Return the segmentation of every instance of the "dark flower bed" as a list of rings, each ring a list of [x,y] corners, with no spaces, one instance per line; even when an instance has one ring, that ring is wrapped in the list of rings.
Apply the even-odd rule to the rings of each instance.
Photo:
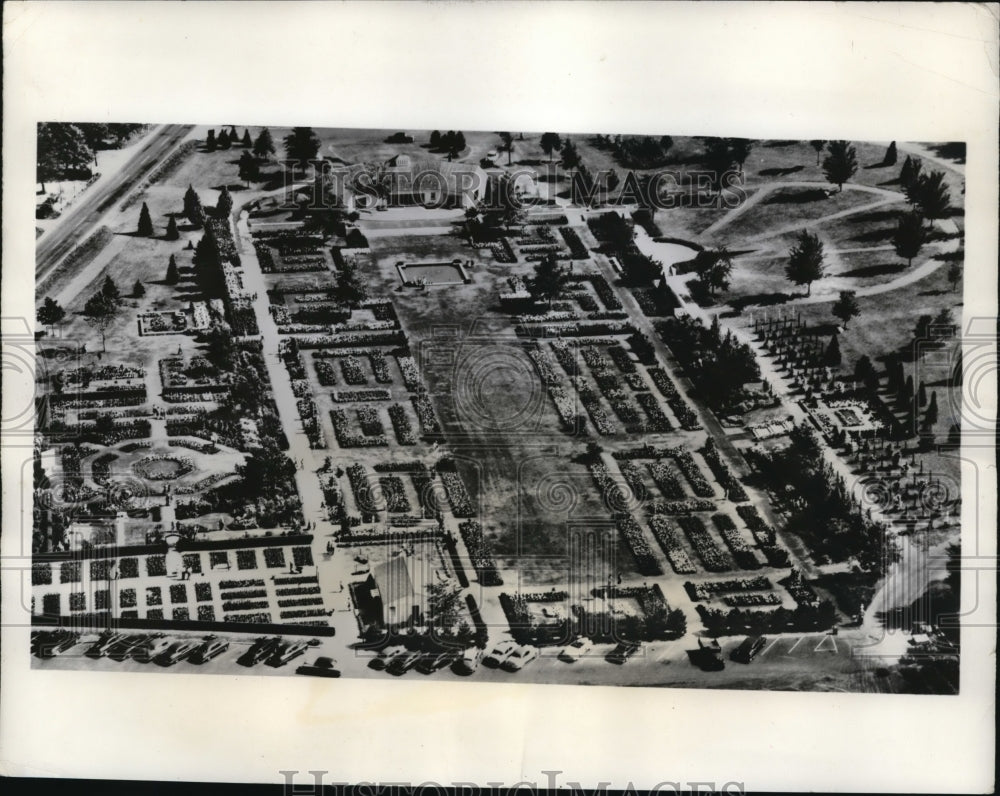
[[[110,609],[110,591],[105,589],[103,590],[98,590],[94,592],[94,610],[106,610]]]
[[[571,259],[587,259],[589,256],[589,251],[576,232],[572,227],[565,226],[559,228],[560,233],[565,241],[570,253]]]
[[[259,579],[242,579],[240,580],[224,580],[219,583],[220,588],[224,590],[237,588],[256,587],[262,587],[265,585],[263,580]]]
[[[704,475],[689,451],[679,450],[675,452],[674,458],[679,468],[691,485],[693,490],[697,496],[707,498],[714,497],[715,493],[711,485]]]
[[[137,606],[137,599],[136,590],[132,588],[121,589],[119,596],[119,606],[122,608],[133,608]]]
[[[159,620],[164,618],[163,609],[158,608],[154,609],[149,609],[146,614],[146,619],[152,619]]]
[[[313,361],[319,383],[323,386],[334,386],[338,384],[337,371],[334,361],[328,358],[319,357],[314,355]]]
[[[769,526],[760,515],[756,506],[751,504],[737,506],[736,510],[738,514],[745,523],[757,542],[762,547],[775,545],[776,539],[776,535],[774,529]]]
[[[346,411],[340,408],[331,410],[330,414],[338,444],[343,448],[378,447],[388,446],[388,442],[385,436],[365,436],[355,431],[350,422]]]
[[[69,606],[71,611],[81,611],[86,609],[86,596],[84,592],[71,592],[69,595]]]
[[[139,576],[138,559],[133,557],[129,557],[120,559],[118,569],[120,578],[136,578]]]
[[[162,605],[162,595],[160,587],[146,587],[146,601],[147,605]]]
[[[300,546],[292,548],[293,559],[296,566],[299,567],[313,566],[313,559],[310,547]]]
[[[232,591],[224,592],[221,598],[228,600],[241,600],[266,598],[267,594],[266,589],[247,589],[249,590]]]
[[[231,622],[251,624],[271,624],[271,614],[264,612],[259,613],[245,614],[226,614],[226,621]]]
[[[318,605],[322,605],[323,601],[321,597],[310,597],[304,598],[282,600],[278,600],[278,604],[279,608],[286,608],[299,606]]]
[[[258,569],[258,563],[255,550],[250,549],[236,551],[237,563],[238,570]]]
[[[266,547],[263,551],[266,568],[285,568],[285,556],[284,549],[280,547]]]
[[[711,536],[699,516],[678,516],[678,522],[686,533],[696,552],[707,570],[713,572],[723,572],[732,569],[724,553]]]
[[[173,603],[188,603],[188,596],[187,589],[185,584],[172,584],[169,588],[170,601]]]
[[[92,581],[109,580],[111,568],[113,562],[109,559],[95,559],[90,562],[90,576]]]
[[[709,438],[706,446],[702,449],[702,453],[718,481],[727,491],[727,497],[734,502],[746,502],[749,498],[742,485],[722,458],[713,440]]]
[[[653,576],[662,574],[662,570],[647,543],[640,527],[631,516],[625,516],[618,519],[617,527],[628,544],[636,561],[637,569],[641,574]]]
[[[165,557],[161,555],[151,555],[146,558],[146,569],[149,576],[153,577],[166,575]]]
[[[598,274],[591,277],[590,281],[607,310],[618,310],[622,309],[622,305],[612,288],[603,275]]]
[[[32,586],[43,585],[48,585],[52,583],[52,572],[51,565],[47,563],[36,563],[32,565]]]
[[[210,567],[214,569],[217,566],[225,566],[229,565],[229,557],[227,551],[210,551],[209,555],[210,559]]]
[[[189,568],[192,573],[199,574],[202,572],[201,561],[201,557],[200,553],[183,554],[183,565],[188,568]]]
[[[189,610],[187,607],[175,607],[172,611],[172,619],[175,621],[188,621],[190,617]]]
[[[61,615],[61,595],[57,593],[44,594],[42,599],[43,609],[43,614],[48,617],[56,617]]]
[[[211,605],[198,605],[197,610],[198,620],[209,622],[215,621],[215,616],[214,607]]]
[[[275,583],[283,586],[303,584],[316,584],[317,580],[315,576],[307,575],[309,576],[299,576],[275,577]]]
[[[212,584],[205,582],[199,582],[195,584],[195,590],[196,600],[200,602],[206,602],[213,600]]]
[[[248,611],[268,608],[269,604],[267,600],[259,601],[237,600],[227,601],[222,603],[222,609],[224,612],[235,611]]]
[[[760,564],[750,547],[740,534],[733,521],[727,514],[717,514],[712,516],[712,520],[726,544],[732,553],[740,569],[760,569]]]
[[[679,574],[694,574],[697,569],[683,545],[679,535],[666,518],[661,516],[652,516],[649,522],[650,527],[658,543],[674,569]]]
[[[497,568],[484,536],[481,524],[475,520],[467,520],[459,524],[459,530],[469,554],[470,560],[483,586],[494,586],[503,585],[503,581]]]
[[[391,512],[401,512],[405,513],[411,511],[411,506],[405,492],[403,481],[399,476],[393,475],[387,475],[379,478],[386,509]]]
[[[453,514],[458,518],[465,518],[474,516],[473,506],[464,483],[458,473],[445,471],[440,473]]]
[[[394,404],[389,407],[388,411],[397,440],[402,445],[415,445],[417,440],[411,421],[404,408],[401,404]]]
[[[672,381],[664,370],[658,367],[651,367],[647,370],[657,388],[664,397],[682,427],[689,430],[694,430],[701,427],[696,414],[681,396]]]
[[[309,586],[302,586],[290,588],[280,588],[276,589],[276,595],[280,597],[302,595],[318,594],[322,591],[318,585],[311,585]],[[315,579],[310,578],[309,580],[315,583]]]
[[[82,571],[81,562],[77,561],[67,561],[60,564],[60,583],[80,582],[82,578]]]
[[[321,616],[327,613],[321,609],[296,609],[298,610],[285,611],[281,611],[280,615],[282,619],[286,619]]]
[[[657,461],[649,464],[648,469],[653,479],[657,486],[666,498],[673,500],[683,500],[685,497],[685,492],[677,475],[665,462]]]
[[[414,407],[421,427],[424,433],[440,433],[441,428],[435,414],[431,403],[427,396],[423,394],[411,396],[411,401]]]

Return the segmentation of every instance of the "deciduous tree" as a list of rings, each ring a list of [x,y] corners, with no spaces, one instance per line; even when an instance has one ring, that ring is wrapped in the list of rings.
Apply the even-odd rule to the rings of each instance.
[[[275,149],[271,133],[267,127],[262,128],[253,145],[253,154],[260,160],[268,160],[270,156],[275,153]]]
[[[311,127],[294,127],[290,133],[284,137],[284,149],[287,158],[293,162],[293,169],[297,169],[300,165],[304,168],[307,163],[315,159],[319,150],[320,141]]]
[[[832,310],[833,315],[842,321],[846,331],[849,321],[860,313],[860,308],[856,298],[855,291],[843,290],[834,304]]]
[[[811,294],[811,283],[822,277],[824,264],[824,250],[823,243],[816,234],[804,230],[799,233],[797,243],[790,251],[788,264],[786,266],[786,276],[795,285],[807,285],[807,295]]]
[[[821,161],[821,155],[826,145],[826,140],[811,140],[809,143],[816,153],[816,165],[819,166]]]
[[[541,136],[540,145],[542,149],[549,157],[551,163],[553,153],[559,150],[562,144],[560,136],[556,133],[550,132],[546,132]]]
[[[534,276],[528,279],[529,291],[536,300],[546,300],[550,307],[554,299],[560,296],[569,278],[569,270],[561,267],[553,254],[549,254],[540,261],[535,267]]]
[[[65,309],[54,299],[50,297],[46,297],[42,304],[38,309],[36,315],[38,322],[50,328],[50,331],[54,327],[60,324],[65,317],[66,313]]]

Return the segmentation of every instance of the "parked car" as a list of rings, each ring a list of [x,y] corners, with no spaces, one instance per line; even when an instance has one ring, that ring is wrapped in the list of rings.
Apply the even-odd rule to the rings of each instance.
[[[738,647],[731,652],[730,657],[733,661],[749,664],[765,646],[767,641],[766,637],[760,636],[747,636]]]
[[[483,664],[492,668],[498,667],[517,650],[519,645],[514,641],[509,639],[498,642],[489,653],[483,659]]]
[[[311,664],[303,664],[296,669],[296,674],[333,678],[337,678],[341,676],[341,672],[336,667],[336,661],[328,657],[320,656]]]
[[[123,641],[127,638],[125,634],[106,632],[101,635],[88,649],[85,654],[89,658],[100,658],[106,656],[113,647]]]
[[[263,637],[256,640],[252,646],[238,659],[238,663],[244,666],[252,666],[268,658],[276,651],[281,644],[281,639],[278,637]]]
[[[458,659],[456,664],[459,668],[467,673],[473,673],[477,668],[484,655],[484,650],[478,647],[473,646],[466,649]]]
[[[171,647],[172,642],[170,638],[160,635],[149,638],[145,643],[134,648],[133,653],[133,658],[138,661],[145,663],[149,662],[163,654]]]
[[[572,663],[589,654],[594,646],[588,638],[582,637],[571,642],[568,646],[564,648],[558,657],[561,660],[568,663]]]
[[[279,667],[304,654],[308,648],[308,643],[303,641],[295,641],[283,645],[276,649],[267,662],[271,667]]]
[[[695,661],[699,667],[706,671],[717,671],[725,668],[725,663],[720,644],[716,639],[712,639],[708,644],[703,643],[701,639],[698,639],[698,649],[696,652]]]
[[[183,639],[172,644],[162,653],[157,657],[155,662],[161,665],[167,666],[172,665],[190,656],[199,646],[198,640],[194,639]]]
[[[641,648],[641,644],[636,642],[623,642],[618,644],[614,650],[606,657],[608,661],[619,665],[623,664],[637,652]]]
[[[387,672],[396,676],[401,676],[411,669],[417,664],[421,657],[421,653],[414,651],[407,651],[393,658],[386,667]]]
[[[213,638],[208,638],[191,654],[190,659],[194,662],[200,664],[208,662],[229,649],[230,643],[228,640]]]
[[[458,659],[460,653],[455,650],[449,650],[436,653],[432,652],[424,654],[418,662],[416,666],[417,670],[425,674],[430,674],[451,665],[454,661]]]
[[[122,661],[129,657],[136,650],[153,638],[149,635],[131,635],[125,637],[119,642],[111,647],[108,652],[108,657],[118,661]]]
[[[517,671],[521,669],[526,665],[539,657],[539,652],[538,648],[530,645],[525,645],[520,647],[516,650],[501,664],[503,669],[507,671]]]
[[[50,632],[42,632],[36,635],[32,642],[36,654],[42,658],[54,657],[60,655],[74,646],[79,640],[79,635],[63,629]]]
[[[394,645],[383,649],[373,658],[369,662],[369,667],[376,670],[385,669],[388,663],[396,656],[406,651],[405,647],[401,645]]]

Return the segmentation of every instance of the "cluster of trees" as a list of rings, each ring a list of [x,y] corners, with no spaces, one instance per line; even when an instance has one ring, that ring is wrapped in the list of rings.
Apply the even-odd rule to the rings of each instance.
[[[915,430],[919,423],[924,430],[928,430],[938,421],[939,411],[937,398],[935,390],[928,393],[925,383],[921,381],[916,386],[912,375],[906,375],[902,359],[897,355],[890,355],[887,359],[887,389],[894,394],[898,408],[907,415],[909,429]],[[922,423],[920,416],[921,410],[923,414]]]
[[[601,149],[610,150],[619,164],[627,168],[648,169],[660,167],[668,163],[668,154],[674,143],[672,138],[668,134],[659,137],[649,136],[596,135],[593,140],[594,146]]]
[[[143,126],[138,124],[68,123],[53,122],[39,124],[37,130],[37,154],[36,177],[44,192],[46,181],[69,179],[87,179],[92,176],[91,164],[96,162],[95,151],[118,148]]]
[[[750,454],[757,469],[776,494],[789,496],[786,501],[789,516],[788,529],[802,537],[814,553],[834,561],[844,561],[854,556],[865,570],[877,572],[892,558],[886,547],[884,529],[862,514],[843,477],[838,475],[824,460],[821,445],[815,433],[804,424],[792,429],[788,447],[772,450],[756,450]]]
[[[703,137],[702,142],[703,146],[702,163],[713,174],[712,179],[713,186],[717,188],[721,183],[722,175],[736,165],[741,173],[752,149],[754,143],[751,139],[736,138]]]
[[[248,129],[244,129],[242,139],[236,130],[235,126],[231,126],[228,132],[224,127],[216,137],[215,129],[210,129],[207,134],[205,143],[206,151],[227,150],[235,146],[239,146],[245,149],[249,149],[252,145],[251,137]]]
[[[909,202],[923,219],[934,220],[946,217],[951,211],[950,194],[942,170],[923,174],[922,161],[918,158],[907,156],[900,170],[899,182]]]
[[[743,388],[746,383],[760,380],[760,369],[753,351],[748,344],[741,343],[729,330],[722,336],[718,318],[714,318],[711,327],[707,328],[698,320],[688,317],[672,319],[656,325],[663,339],[686,368],[703,399],[715,409],[725,412],[743,400]]]
[[[713,296],[717,290],[724,291],[728,289],[732,272],[734,265],[732,255],[724,245],[713,251],[707,250],[699,251],[693,262],[693,270],[698,274],[698,282],[701,287],[709,296]]]
[[[536,301],[541,300],[547,301],[550,308],[553,301],[560,296],[570,277],[569,269],[561,266],[553,253],[549,254],[536,264],[534,271],[534,275],[527,280],[527,287],[532,296]]]
[[[448,131],[444,133],[436,130],[430,134],[429,142],[431,149],[446,152],[450,158],[457,156],[466,148],[466,140],[464,134],[459,131]]]
[[[106,352],[106,333],[117,317],[122,304],[123,298],[119,289],[111,277],[107,275],[101,289],[90,297],[84,307],[83,314],[87,322],[93,326],[100,333],[102,342],[102,352]],[[145,289],[137,279],[133,294],[137,297],[144,295]]]

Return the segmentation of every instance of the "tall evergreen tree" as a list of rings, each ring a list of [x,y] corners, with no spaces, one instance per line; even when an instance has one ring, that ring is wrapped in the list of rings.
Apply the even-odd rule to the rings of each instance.
[[[249,131],[249,129],[245,128],[241,143],[242,147],[249,150],[252,146],[252,140]]]
[[[143,236],[150,237],[154,235],[154,228],[149,209],[146,203],[142,204],[137,229],[138,234]]]
[[[205,145],[207,151],[212,152],[216,150],[217,146],[215,131],[214,129],[209,129],[207,133]]]
[[[286,157],[293,162],[293,169],[304,168],[311,161],[315,159],[319,150],[320,141],[311,127],[294,127],[290,133],[284,137],[284,146]]]
[[[927,427],[933,426],[938,420],[938,406],[936,394],[936,391],[932,391],[930,395],[930,401],[926,411],[924,421]]]
[[[249,151],[245,151],[241,156],[239,162],[239,176],[249,188],[250,183],[258,180],[260,176],[260,167],[258,161]]]
[[[893,240],[894,248],[897,255],[906,260],[908,267],[912,265],[913,258],[919,254],[926,237],[926,233],[921,214],[917,211],[913,211],[900,216]]]
[[[921,408],[927,405],[928,401],[926,386],[923,380],[920,380],[918,387],[918,403]]]
[[[826,350],[824,360],[826,365],[833,367],[841,365],[842,357],[839,345],[839,340],[838,335],[834,334]]]
[[[171,214],[168,221],[166,236],[166,240],[178,240],[180,236],[175,216]]]
[[[169,285],[176,285],[179,281],[179,270],[176,263],[175,255],[171,254],[170,256],[165,278],[165,282]]]
[[[899,178],[899,183],[911,204],[915,202],[916,194],[911,192],[916,185],[921,175],[922,169],[922,162],[917,158],[907,155],[901,168]]]
[[[110,275],[107,275],[102,285],[101,292],[102,295],[109,300],[118,303],[121,298],[120,291]]]
[[[554,299],[560,296],[569,278],[568,270],[560,266],[554,255],[550,254],[542,259],[535,267],[534,276],[528,280],[529,291],[535,299],[546,300],[550,307]]]
[[[924,217],[929,220],[944,218],[950,210],[950,193],[945,182],[944,172],[935,170],[929,174],[923,176],[918,179],[915,192],[915,203],[920,209]]]
[[[229,133],[224,129],[222,129],[219,134],[217,140],[218,148],[222,150],[226,150],[230,148],[231,142]]]
[[[357,307],[359,303],[367,297],[367,291],[358,274],[354,261],[346,260],[341,268],[337,278],[334,294],[338,301],[353,309]]]
[[[221,218],[227,218],[232,211],[233,201],[227,186],[223,186],[220,192],[216,207],[216,217]]]
[[[897,161],[897,151],[896,142],[893,140],[887,148],[882,165],[886,167],[895,165]]]
[[[275,147],[268,127],[262,128],[253,145],[253,154],[260,160],[268,160],[271,155],[275,154]]]
[[[846,141],[841,140],[829,141],[829,153],[823,162],[823,170],[828,180],[838,186],[838,190],[842,190],[843,184],[851,179],[857,171],[858,165],[855,148]]]
[[[134,284],[133,289],[133,297],[140,298],[144,296],[146,292],[145,288],[141,280],[137,279]]]

